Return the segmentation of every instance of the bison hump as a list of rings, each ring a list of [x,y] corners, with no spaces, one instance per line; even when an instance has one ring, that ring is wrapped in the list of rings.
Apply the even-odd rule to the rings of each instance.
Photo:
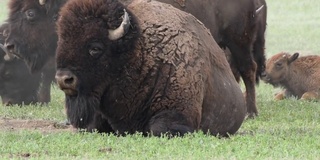
[[[215,64],[223,68],[225,68],[227,64],[226,60],[221,62],[221,59],[226,59],[220,48],[214,40],[209,30],[196,18],[190,14],[175,8],[170,5],[156,1],[138,0],[134,0],[128,7],[135,16],[140,26],[142,37],[144,37],[143,44],[145,49],[150,49],[152,54],[158,53],[156,56],[166,61],[174,63],[169,57],[178,57],[170,54],[178,54],[183,55],[186,53],[192,53],[192,55],[181,56],[187,61],[198,58],[197,56],[202,55],[201,59],[210,59],[209,56],[215,56],[214,60],[220,59]],[[157,48],[163,49],[159,53]],[[173,50],[176,52],[169,52]],[[220,53],[222,54],[215,54]]]

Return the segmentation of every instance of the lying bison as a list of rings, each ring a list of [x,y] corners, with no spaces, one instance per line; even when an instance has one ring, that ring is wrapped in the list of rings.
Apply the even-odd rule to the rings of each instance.
[[[179,135],[197,130],[201,130],[216,135],[225,135],[235,133],[241,125],[246,115],[245,101],[239,86],[233,76],[223,52],[215,42],[207,29],[195,18],[168,5],[154,1],[136,0],[127,7],[115,0],[69,0],[61,10],[61,17],[57,23],[57,30],[59,39],[56,58],[57,66],[56,80],[61,90],[65,91],[67,116],[74,127],[86,129],[90,131],[96,129],[103,132],[115,132],[120,134],[140,132],[158,136],[164,133]]]
[[[275,55],[268,59],[266,67],[266,71],[263,78],[264,81],[271,84],[275,86],[279,86],[284,88],[284,91],[276,95],[275,99],[280,100],[285,98],[289,96],[294,96],[298,98],[311,100],[312,99],[320,99],[320,56],[314,55],[303,56],[299,58],[299,53],[292,54],[282,52]]]
[[[26,64],[22,60],[15,58],[8,60],[6,56],[6,49],[3,44],[7,35],[8,31],[8,23],[5,23],[0,26],[0,48],[1,46],[0,53],[0,96],[4,105],[11,105],[16,104],[20,105],[22,104],[39,103],[43,104],[48,103],[47,97],[50,97],[50,92],[51,82],[54,81],[53,76],[49,79],[44,79],[50,77],[46,77],[41,73],[39,72],[32,74],[29,71]],[[48,71],[46,75],[55,75],[55,70],[54,68]]]

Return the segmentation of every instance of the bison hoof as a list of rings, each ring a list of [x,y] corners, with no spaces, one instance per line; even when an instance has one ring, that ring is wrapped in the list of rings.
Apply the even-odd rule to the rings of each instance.
[[[253,119],[258,116],[258,113],[252,112],[249,113],[248,111],[246,119]]]

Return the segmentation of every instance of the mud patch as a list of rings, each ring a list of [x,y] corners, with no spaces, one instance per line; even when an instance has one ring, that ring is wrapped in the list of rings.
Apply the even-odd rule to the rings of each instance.
[[[77,130],[70,125],[66,125],[61,122],[58,122],[46,120],[30,120],[14,119],[4,118],[0,118],[0,131],[18,131],[23,130],[40,131],[46,133],[56,132],[69,131],[73,132]]]

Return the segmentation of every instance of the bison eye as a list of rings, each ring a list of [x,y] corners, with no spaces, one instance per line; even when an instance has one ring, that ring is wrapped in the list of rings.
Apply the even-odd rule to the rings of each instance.
[[[89,54],[94,57],[99,57],[103,52],[104,47],[103,44],[99,43],[94,42],[96,43],[91,43],[89,46]]]
[[[33,20],[35,18],[35,14],[36,15],[34,10],[32,9],[30,9],[25,12],[25,13],[28,20]]]
[[[276,63],[275,64],[276,68],[281,68],[282,67],[282,63],[278,63],[280,62]]]

